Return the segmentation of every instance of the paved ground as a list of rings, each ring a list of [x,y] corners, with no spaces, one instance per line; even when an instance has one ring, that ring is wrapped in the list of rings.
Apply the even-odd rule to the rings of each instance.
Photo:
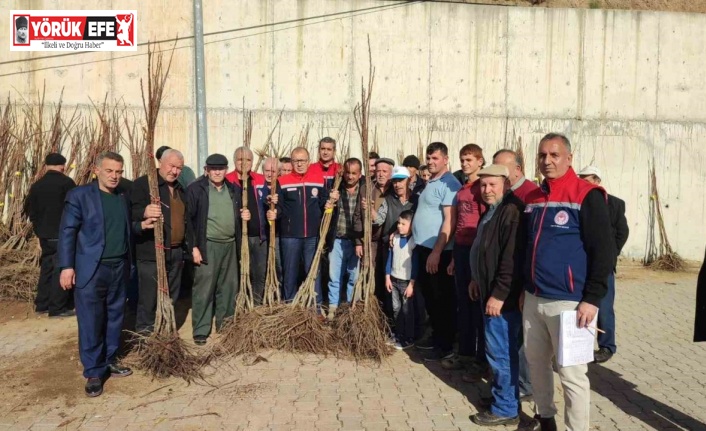
[[[470,430],[481,429],[470,422],[469,415],[477,411],[479,396],[488,394],[487,386],[463,383],[458,374],[442,370],[439,366],[420,363],[413,353],[397,353],[386,363],[376,368],[330,358],[303,357],[274,353],[266,355],[268,360],[249,366],[236,360],[214,372],[210,379],[215,386],[187,384],[178,380],[153,381],[141,375],[108,381],[104,395],[94,400],[84,397],[77,355],[75,321],[57,321],[32,316],[24,305],[0,303],[0,429],[165,430],[227,429],[232,430]],[[620,268],[617,305],[619,354],[605,366],[591,366],[590,373],[593,389],[592,430],[683,429],[706,430],[706,344],[691,344],[696,276],[694,272],[675,276],[634,268]],[[532,403],[525,403],[524,412],[531,414]],[[188,334],[188,323],[182,330]]]

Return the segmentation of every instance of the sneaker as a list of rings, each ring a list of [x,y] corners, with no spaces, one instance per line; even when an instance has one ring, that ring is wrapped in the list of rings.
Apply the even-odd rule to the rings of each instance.
[[[414,346],[414,343],[407,341],[398,341],[392,346],[397,350],[405,350],[409,348]]]
[[[471,364],[472,360],[469,356],[462,356],[454,353],[453,357],[441,361],[441,365],[443,369],[450,370],[459,370],[467,368]]]
[[[498,416],[489,411],[485,411],[472,416],[471,415],[471,420],[475,423],[482,426],[514,425],[519,424],[519,416],[511,417],[504,417]]]
[[[453,351],[445,351],[438,349],[434,349],[424,356],[424,362],[436,362],[451,358],[454,354]]]
[[[613,355],[613,354],[609,349],[601,347],[600,349],[594,352],[594,363],[604,363],[611,359]]]
[[[415,343],[415,347],[420,350],[431,350],[435,348],[435,344],[432,338],[428,337],[418,341]]]
[[[201,346],[205,345],[207,341],[207,337],[201,336],[197,336],[195,337],[194,338],[194,343],[199,346]]]
[[[467,367],[466,372],[463,373],[462,378],[463,381],[469,383],[477,383],[486,378],[489,382],[492,378],[492,371],[487,363],[483,363],[476,361],[474,361]]]
[[[333,321],[336,313],[337,307],[338,306],[329,306],[328,310],[327,319],[329,321]]]

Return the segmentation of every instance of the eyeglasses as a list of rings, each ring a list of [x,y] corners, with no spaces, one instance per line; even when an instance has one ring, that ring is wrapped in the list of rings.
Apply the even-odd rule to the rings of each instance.
[[[298,165],[304,164],[310,161],[307,159],[292,159],[292,164],[300,164]]]

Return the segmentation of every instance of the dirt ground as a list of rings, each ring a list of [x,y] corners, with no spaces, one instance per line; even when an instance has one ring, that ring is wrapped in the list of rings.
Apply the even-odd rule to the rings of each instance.
[[[363,427],[350,429],[434,429],[445,420],[453,420],[457,430],[478,429],[467,420],[478,390],[445,376],[448,372],[412,362],[403,354],[398,354],[376,369],[333,358],[295,357],[279,353],[268,353],[262,363],[245,367],[239,363],[220,368],[211,380],[212,386],[197,384],[187,385],[179,379],[154,380],[138,371],[128,379],[110,379],[106,384],[106,394],[98,399],[87,399],[83,393],[83,380],[78,356],[76,319],[49,320],[46,315],[36,316],[28,304],[0,301],[0,374],[3,380],[0,393],[0,429],[46,429],[156,429],[210,429],[349,429],[347,420],[361,421],[356,415],[363,415]],[[652,301],[646,310],[665,320],[676,319],[675,328],[668,326],[658,332],[671,340],[684,338],[683,349],[699,349],[689,343],[693,309],[693,295],[698,265],[692,262],[686,272],[678,274],[651,271],[633,263],[625,262],[619,266],[617,281],[621,293],[616,303],[621,319],[621,340],[634,339],[631,344],[650,335],[635,332],[642,326],[633,322],[639,312],[635,307],[634,295],[644,295]],[[662,407],[663,411],[671,414],[702,409],[701,404],[691,406],[691,399],[701,399],[703,387],[692,385],[700,376],[690,376],[682,383],[688,387],[666,390],[686,392],[669,396],[684,401],[675,407]],[[370,413],[384,400],[397,399],[411,387],[424,388],[413,394],[420,407],[411,408],[401,420],[399,411]],[[651,359],[632,358],[644,350],[626,347],[616,365],[624,374],[637,380],[644,372],[629,374],[631,366]],[[606,426],[616,422],[615,401],[598,398],[600,402],[595,417],[606,424],[592,430],[623,429]],[[315,410],[317,427],[311,428],[311,422],[296,423],[299,414],[309,421],[310,408]],[[642,419],[649,429],[663,429],[657,420],[645,415]],[[662,390],[668,383],[645,382],[641,387]],[[400,367],[407,367],[413,382],[399,378]],[[180,332],[185,339],[190,340],[188,320]],[[384,420],[387,425],[377,428],[365,424]],[[665,395],[655,393],[651,397],[666,403]],[[598,393],[610,397],[610,390],[598,387]],[[677,416],[681,421],[696,420],[696,413],[689,418]],[[429,399],[429,387],[440,392]],[[356,409],[354,414],[349,409],[349,396]],[[279,420],[288,423],[287,427],[276,427]],[[278,417],[286,412],[294,416]]]
[[[702,13],[706,13],[706,0],[541,0],[541,3],[535,7],[570,8],[616,9],[648,10],[655,11],[689,12]],[[508,5],[531,6],[531,0],[449,0],[453,2]]]

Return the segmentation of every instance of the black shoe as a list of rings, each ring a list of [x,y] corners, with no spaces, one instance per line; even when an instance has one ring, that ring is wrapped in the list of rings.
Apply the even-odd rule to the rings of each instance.
[[[194,337],[194,342],[196,345],[201,346],[205,345],[207,341],[207,337],[201,336],[196,336],[198,337]]]
[[[49,318],[57,318],[74,317],[76,314],[74,310],[65,310],[65,311],[58,313],[49,313]]]
[[[594,363],[604,363],[611,359],[613,355],[613,354],[609,349],[605,348],[600,348],[600,349],[594,352]]]
[[[111,377],[126,377],[131,375],[132,374],[132,370],[130,368],[126,367],[116,364],[109,364],[108,366],[108,370],[110,373]]]
[[[415,342],[415,348],[421,350],[431,350],[435,348],[435,344],[432,338],[430,337]]]
[[[541,431],[557,431],[557,427],[556,422],[554,417],[548,418],[543,418],[536,416],[535,415],[535,419],[538,419],[539,423],[540,426],[538,430]]]
[[[101,378],[88,378],[85,387],[85,392],[88,397],[96,397],[101,395],[103,391],[103,384]]]
[[[485,409],[489,409],[491,406],[494,400],[494,397],[490,396],[492,397],[481,397],[480,401],[479,403],[481,407]]]
[[[488,411],[489,412],[482,412],[475,415],[471,416],[471,420],[475,423],[482,426],[514,425],[519,424],[519,416],[511,417],[501,417],[494,414]]]
[[[46,309],[35,309],[35,314],[40,315],[49,313],[48,312],[48,308]]]
[[[424,362],[436,362],[452,358],[454,354],[452,350],[447,351],[438,349],[435,349],[424,355]]]

